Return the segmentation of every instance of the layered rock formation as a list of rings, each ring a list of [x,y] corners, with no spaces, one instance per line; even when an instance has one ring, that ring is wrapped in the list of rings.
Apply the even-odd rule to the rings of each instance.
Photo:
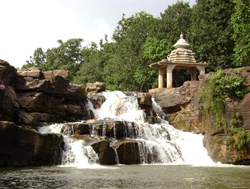
[[[199,96],[202,88],[208,80],[210,74],[207,74],[198,81],[189,81],[184,83],[184,85],[178,88],[168,89],[154,89],[150,91],[150,94],[155,97],[156,100],[166,113],[168,121],[177,128],[186,131],[198,133],[202,133],[205,135],[204,140],[204,145],[207,150],[210,157],[216,162],[240,164],[250,164],[250,143],[245,144],[239,149],[230,146],[228,139],[229,135],[228,132],[232,125],[231,120],[233,119],[236,112],[240,112],[243,121],[242,128],[249,133],[250,129],[250,92],[242,100],[238,99],[232,99],[228,97],[225,100],[225,112],[224,117],[226,118],[227,128],[222,131],[218,131],[215,121],[215,116],[211,113],[207,113],[204,109],[203,104]],[[246,67],[238,69],[240,75],[248,86],[250,86],[250,67]],[[235,72],[231,69],[224,71],[226,72]]]
[[[0,132],[0,166],[7,165],[19,166],[28,165],[45,165],[58,164],[60,161],[62,145],[62,137],[55,135],[42,135],[35,130],[37,126],[55,122],[75,121],[90,118],[85,108],[86,96],[85,86],[77,85],[72,85],[67,78],[69,72],[61,70],[49,71],[43,72],[37,68],[32,68],[22,71],[17,71],[14,67],[10,66],[8,62],[0,60]]]

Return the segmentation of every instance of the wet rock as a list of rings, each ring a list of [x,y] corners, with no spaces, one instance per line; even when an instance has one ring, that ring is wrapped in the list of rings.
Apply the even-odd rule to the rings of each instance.
[[[75,126],[75,134],[78,135],[92,135],[96,137],[110,137],[120,140],[118,139],[131,138],[135,138],[136,136],[136,124],[132,122],[119,121],[107,120],[87,120],[89,121],[85,122],[79,124]]]
[[[100,108],[102,104],[106,101],[106,99],[103,95],[102,93],[98,93],[94,94],[88,93],[88,99],[90,100],[94,107],[96,109]]]
[[[120,141],[115,144],[115,148],[116,148],[119,159],[119,163],[122,164],[138,164],[142,163],[140,158],[140,154],[138,141],[128,140],[122,140],[124,141]]]
[[[137,98],[138,98],[138,102],[140,106],[147,106],[152,107],[152,96],[148,93],[138,93]]]
[[[43,135],[32,129],[22,127],[18,126],[11,122],[0,122],[0,166],[12,166],[49,165],[55,165],[60,164],[61,160],[63,141],[62,137],[54,134],[49,134]]]
[[[99,156],[99,160],[100,164],[105,165],[112,165],[117,163],[116,160],[116,155],[114,150],[111,146],[110,148],[110,144],[109,142],[104,140],[105,141],[102,141],[95,143],[91,145],[92,147],[98,155]]]

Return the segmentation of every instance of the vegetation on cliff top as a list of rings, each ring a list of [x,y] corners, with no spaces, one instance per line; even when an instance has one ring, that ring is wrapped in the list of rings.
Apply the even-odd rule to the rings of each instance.
[[[239,75],[238,73],[229,73],[231,72],[226,73],[221,69],[218,70],[218,71],[211,75],[208,81],[204,87],[203,86],[202,91],[200,97],[203,101],[205,110],[209,113],[210,111],[215,117],[216,126],[218,131],[220,131],[226,128],[226,120],[224,115],[225,111],[225,99],[226,97],[242,99],[249,91],[249,89],[243,80]]]
[[[70,39],[66,41],[58,40],[59,47],[50,48],[45,51],[38,47],[23,68],[38,66],[44,70],[61,69],[65,69],[69,70],[71,74],[70,78],[72,83],[84,83],[98,81],[106,82],[106,89],[146,91],[150,88],[155,87],[157,83],[157,70],[147,67],[151,63],[166,57],[173,45],[179,38],[180,32],[184,33],[186,39],[190,44],[191,48],[196,54],[197,61],[204,61],[209,62],[208,71],[211,71],[250,64],[250,35],[249,31],[250,19],[250,2],[245,0],[197,0],[194,6],[190,8],[189,4],[182,1],[167,7],[158,19],[145,12],[140,12],[128,17],[123,16],[119,22],[113,34],[113,42],[108,42],[107,37],[98,44],[93,43],[88,46],[82,47],[83,39]]]
[[[233,72],[231,71],[225,72],[220,69],[218,71],[210,75],[209,79],[205,86],[203,87],[201,92],[200,97],[204,104],[204,107],[207,113],[212,113],[215,117],[215,122],[217,131],[220,132],[224,131],[228,132],[228,136],[227,141],[229,145],[234,148],[240,149],[244,144],[250,143],[250,133],[246,132],[244,128],[241,127],[243,122],[242,123],[242,118],[240,112],[235,112],[231,120],[231,124],[230,128],[226,121],[225,114],[225,98],[228,97],[232,99],[239,100],[243,99],[245,94],[247,94],[250,90],[250,89],[245,83],[237,71]]]

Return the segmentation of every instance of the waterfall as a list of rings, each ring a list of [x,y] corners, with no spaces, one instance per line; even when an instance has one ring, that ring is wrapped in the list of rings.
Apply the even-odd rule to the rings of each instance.
[[[119,91],[109,92],[102,92],[106,99],[99,110],[94,108],[90,101],[88,102],[87,109],[93,112],[96,120],[111,120],[124,122],[126,129],[124,130],[126,139],[136,141],[138,144],[140,159],[140,163],[186,164],[207,165],[214,164],[208,156],[202,144],[203,137],[204,136],[181,131],[176,129],[164,120],[165,115],[158,104],[152,99],[153,103],[152,107],[160,122],[156,124],[149,124],[146,120],[146,115],[142,109],[140,109],[136,96],[132,93],[128,95]],[[40,133],[56,133],[64,135],[65,149],[63,157],[63,166],[88,167],[96,165],[98,161],[98,156],[92,148],[92,147],[86,144],[84,140],[74,138],[72,135],[74,134],[74,127],[69,124],[56,124],[40,128]],[[103,139],[106,137],[106,125],[103,125],[101,129],[101,135],[99,132],[99,137]],[[97,135],[95,128],[97,126],[93,125],[90,132],[90,137],[96,137]],[[115,125],[113,128],[113,143],[118,142]],[[119,158],[115,144],[114,147],[116,163],[119,163]]]
[[[72,125],[68,124],[62,124],[64,123],[60,124],[54,124],[47,126],[46,126],[39,128],[39,132],[43,134],[51,133],[58,134],[62,134],[63,136],[65,145],[64,146],[65,149],[63,153],[62,164],[62,166],[70,167],[87,168],[92,168],[99,167],[97,163],[98,161],[98,156],[93,149],[89,146],[85,145],[85,144],[84,140],[78,140],[71,136],[74,134],[74,128],[72,123]]]

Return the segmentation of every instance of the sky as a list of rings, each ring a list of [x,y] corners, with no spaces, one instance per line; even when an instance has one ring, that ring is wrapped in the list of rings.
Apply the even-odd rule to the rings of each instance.
[[[177,0],[0,0],[0,58],[7,61],[13,66],[20,69],[33,54],[36,48],[41,47],[45,52],[48,48],[57,47],[58,45],[57,40],[61,39],[61,40],[65,41],[72,38],[80,38],[84,40],[83,46],[89,45],[91,41],[98,43],[107,34],[110,41],[114,30],[117,26],[118,21],[122,20],[122,15],[125,14],[125,17],[129,17],[138,12],[143,11],[153,15],[155,17],[159,17],[161,13],[165,11],[169,5],[171,5],[177,2]],[[188,2],[191,6],[195,4],[195,0],[184,0],[184,2]]]

